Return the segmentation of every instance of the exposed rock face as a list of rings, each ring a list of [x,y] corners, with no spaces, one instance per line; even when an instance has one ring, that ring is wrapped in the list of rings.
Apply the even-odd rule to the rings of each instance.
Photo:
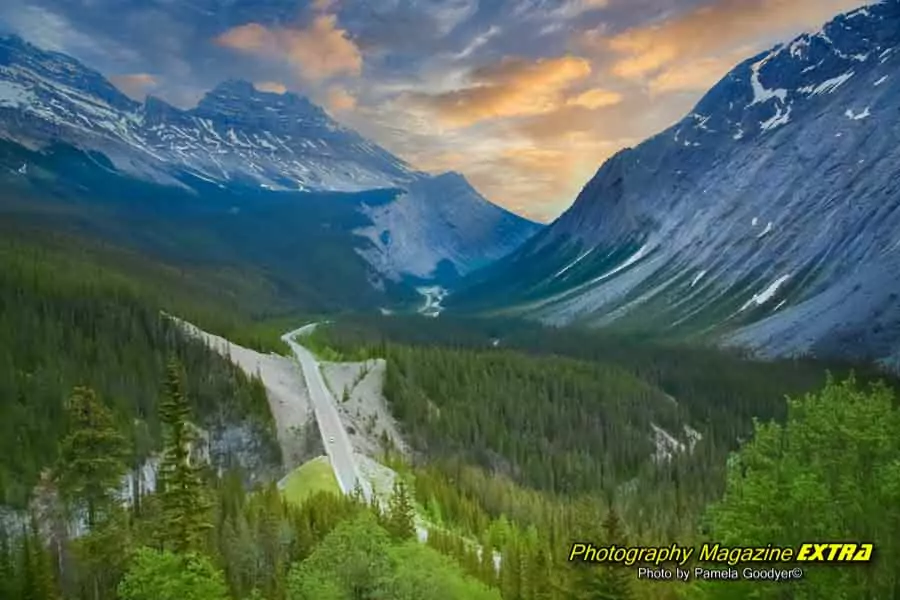
[[[724,343],[750,347],[765,355],[810,354],[859,358],[896,358],[900,352],[900,115],[900,1],[888,0],[840,16],[821,29],[745,61],[718,83],[680,123],[635,148],[624,150],[605,163],[566,213],[507,259],[473,279],[470,288],[450,298],[450,306],[515,306],[518,312],[553,323],[620,324],[668,332],[716,333]]]

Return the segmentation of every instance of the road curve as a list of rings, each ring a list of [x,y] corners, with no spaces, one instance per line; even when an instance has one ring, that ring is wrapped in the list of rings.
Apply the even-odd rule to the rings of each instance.
[[[325,384],[316,358],[310,351],[297,342],[295,338],[311,333],[318,324],[313,323],[285,334],[280,338],[289,345],[302,368],[323,442],[337,480],[343,492],[348,495],[359,485],[367,502],[371,502],[373,492],[370,482],[361,476],[349,437],[340,419],[336,400]],[[425,543],[428,538],[428,528],[417,514],[415,521],[416,536],[420,542]],[[500,561],[500,554],[494,550],[494,559],[495,569],[499,569]],[[478,549],[480,554],[481,548],[479,544]]]
[[[341,421],[336,405],[336,401],[326,385],[321,373],[318,362],[313,354],[294,339],[310,333],[318,326],[314,323],[285,334],[281,337],[290,347],[294,355],[300,364],[308,387],[311,401],[326,452],[329,458],[339,485],[345,494],[351,493],[359,484],[367,501],[371,499],[371,487],[365,479],[361,477],[354,456],[353,448],[348,435]]]

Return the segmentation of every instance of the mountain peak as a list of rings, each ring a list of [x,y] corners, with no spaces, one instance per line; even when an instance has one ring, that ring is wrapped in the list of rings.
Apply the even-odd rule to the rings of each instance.
[[[277,131],[292,132],[313,127],[320,129],[334,129],[338,127],[330,118],[324,110],[304,97],[291,93],[280,94],[258,90],[252,83],[243,80],[231,79],[219,84],[205,95],[191,114],[200,118],[223,119],[236,125],[246,126],[255,129],[267,129]]]
[[[108,104],[122,110],[134,110],[139,104],[129,98],[113,85],[99,72],[86,66],[70,56],[54,51],[43,50],[16,34],[0,36],[0,65],[14,66],[34,74],[44,80],[50,80],[62,85],[82,91],[101,99]],[[29,79],[25,72],[19,72],[18,77]]]
[[[210,94],[217,95],[231,93],[241,94],[251,96],[259,92],[251,82],[240,79],[228,79],[221,82],[208,93]]]
[[[452,182],[459,183],[468,183],[468,182],[464,175],[456,171],[446,171],[433,176],[434,179],[438,180],[442,180],[448,183]]]
[[[900,0],[884,0],[837,17],[821,28],[746,59],[710,90],[688,115],[665,131],[607,160],[565,214],[526,245],[455,293],[449,303],[487,310],[515,307],[517,315],[555,324],[623,325],[633,331],[676,336],[719,336],[724,345],[746,347],[767,357],[803,355],[878,358],[896,365],[899,285],[896,234],[900,229],[896,179],[900,150],[895,142],[900,94]]]

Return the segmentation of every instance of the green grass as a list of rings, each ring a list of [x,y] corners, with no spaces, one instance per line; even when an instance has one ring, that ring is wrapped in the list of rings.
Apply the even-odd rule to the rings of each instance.
[[[302,505],[305,500],[311,496],[320,492],[328,492],[340,495],[341,491],[329,461],[328,457],[322,456],[309,461],[294,470],[288,477],[282,493],[286,500],[298,506]]]

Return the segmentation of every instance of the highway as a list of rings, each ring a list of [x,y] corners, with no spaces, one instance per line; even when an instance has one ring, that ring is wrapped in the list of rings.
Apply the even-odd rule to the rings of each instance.
[[[361,477],[354,456],[353,448],[348,435],[341,421],[334,398],[325,383],[315,356],[294,338],[313,332],[317,324],[310,324],[283,335],[282,340],[289,344],[294,355],[300,364],[309,390],[310,398],[326,452],[330,460],[338,483],[345,494],[351,494],[359,483],[367,502],[371,499],[371,487],[367,481]]]
[[[361,476],[349,437],[341,421],[336,400],[325,383],[315,356],[294,339],[310,333],[318,326],[314,323],[285,334],[281,337],[290,347],[301,366],[309,391],[311,401],[326,451],[339,484],[345,494],[352,493],[358,483],[367,502],[371,502],[373,492],[371,483]],[[415,524],[417,539],[424,544],[428,537],[428,530],[421,518],[417,516]],[[495,551],[495,567],[499,568],[499,554]]]

